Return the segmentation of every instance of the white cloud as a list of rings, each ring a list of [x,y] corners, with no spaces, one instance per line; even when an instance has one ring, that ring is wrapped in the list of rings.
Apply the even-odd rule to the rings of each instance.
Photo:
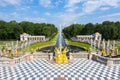
[[[2,0],[0,0],[0,6],[6,7],[4,6],[8,5]]]
[[[76,4],[81,2],[81,0],[68,0],[67,6],[66,4],[65,7],[72,7],[76,5]]]
[[[98,17],[100,19],[97,19],[101,21],[101,22],[109,20],[110,21],[120,21],[120,11],[119,13],[115,13],[102,16]]]
[[[17,18],[19,17],[19,14],[16,12],[14,12],[10,14],[12,17]]]
[[[18,22],[25,21],[36,22],[34,23],[38,22],[39,23],[46,22],[46,19],[45,18],[37,17],[29,17],[28,15],[22,14],[16,13],[18,12],[9,13],[9,16],[8,13],[0,12],[0,19],[7,21],[16,20]]]
[[[56,5],[54,6],[58,6],[62,3],[65,3],[61,0],[57,0],[54,4]]]
[[[87,13],[91,13],[96,10],[100,8],[101,7],[102,7],[101,10],[108,10],[108,8],[107,7],[105,8],[106,7],[103,8],[102,6],[108,6],[115,7],[119,7],[120,5],[120,0],[68,0],[67,5],[66,3],[65,8],[67,8],[66,12],[67,11],[71,11],[72,12],[77,10],[79,10],[74,8],[77,7],[80,9],[82,9],[82,12],[86,14]]]
[[[66,8],[67,13],[68,12],[72,12],[76,11],[79,7],[77,6],[75,6],[83,0],[68,0],[67,4],[63,7]]]
[[[84,2],[83,7],[83,12],[88,13],[90,13],[96,10],[102,6],[107,6],[116,7],[120,6],[120,0],[91,0]]]
[[[105,11],[109,10],[111,8],[109,7],[101,7],[100,10]]]
[[[50,7],[52,2],[50,1],[52,0],[40,0],[39,2],[41,6],[45,7],[46,8]]]
[[[34,22],[37,23],[35,22],[40,23],[46,22],[46,19],[45,18],[37,17],[26,17],[22,19],[26,21]]]
[[[45,13],[46,16],[50,16],[51,14],[48,12]]]
[[[61,24],[65,24],[63,23],[70,24],[74,22],[79,20],[79,22],[81,18],[79,17],[81,17],[88,14],[92,13],[97,10],[106,11],[104,10],[109,10],[110,8],[119,7],[120,7],[120,0],[66,0],[67,2],[65,6],[63,7],[66,9],[65,12],[61,13],[58,15],[58,19],[61,20],[60,23]]]
[[[112,17],[116,17],[116,18],[120,16],[120,13],[114,13],[112,14],[105,15],[103,16],[98,17],[101,18],[107,18],[110,17],[108,18]]]
[[[21,6],[21,4],[27,2],[28,3],[29,2],[33,2],[33,0],[0,0],[0,6],[4,7],[8,5],[19,6]]]
[[[60,20],[59,21],[59,26],[60,24],[63,25],[68,25],[76,21],[77,21],[77,20],[79,17],[78,18],[79,14],[73,13],[60,13],[56,15],[56,19]]]
[[[83,12],[88,13],[90,13],[94,11],[101,6],[101,2],[100,1],[96,1],[90,0],[92,1],[88,1],[83,4]]]
[[[13,5],[19,5],[21,2],[21,0],[4,0],[5,2],[10,4]]]
[[[22,2],[22,0],[0,0],[0,6],[4,6],[2,7],[9,5],[19,6]]]
[[[30,7],[28,6],[19,6],[21,7],[17,7],[16,10],[19,11],[21,10],[26,11],[30,9]]]
[[[78,9],[77,5],[76,7],[69,8],[65,11],[69,12],[73,12]]]
[[[120,0],[101,0],[102,3],[103,1],[103,5],[110,5],[108,6],[118,7],[120,4]]]

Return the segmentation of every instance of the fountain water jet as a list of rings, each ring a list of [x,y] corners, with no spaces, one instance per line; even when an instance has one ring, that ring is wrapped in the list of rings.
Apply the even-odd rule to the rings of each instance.
[[[61,30],[61,25],[60,28],[58,40],[56,43],[56,49],[55,47],[54,51],[56,55],[55,58],[55,62],[59,64],[66,63],[68,63],[68,60],[66,54],[68,52],[68,48],[66,47],[65,42],[63,38]],[[58,41],[59,41],[59,42],[58,43]],[[57,47],[57,45],[58,45],[58,46]]]

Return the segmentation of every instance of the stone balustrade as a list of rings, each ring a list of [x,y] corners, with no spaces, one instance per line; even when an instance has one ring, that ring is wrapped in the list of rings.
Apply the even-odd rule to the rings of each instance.
[[[49,57],[49,54],[47,53],[38,52],[37,54],[37,52],[33,54],[27,54],[18,58],[11,59],[2,57],[0,59],[0,66],[9,66],[7,65],[13,66],[19,63],[25,62],[35,59],[47,59],[48,61]],[[73,58],[77,58],[75,59],[80,58],[84,58],[92,60],[95,60],[103,63],[107,65],[108,66],[120,65],[120,58],[114,58],[104,57],[98,54],[93,53],[89,54],[88,52],[79,52],[75,53],[71,53],[69,54],[73,56]]]
[[[28,61],[33,60],[33,55],[29,54],[26,54],[26,55],[16,58],[12,59],[1,57],[0,60],[0,66],[10,66],[8,65],[12,66],[16,65],[16,64]]]
[[[72,54],[73,58],[87,58],[88,60],[88,53],[84,51],[81,52],[73,53]]]
[[[88,58],[94,60],[99,61],[107,65],[108,66],[120,65],[120,58],[111,58],[102,56],[98,54],[89,54],[92,56]]]

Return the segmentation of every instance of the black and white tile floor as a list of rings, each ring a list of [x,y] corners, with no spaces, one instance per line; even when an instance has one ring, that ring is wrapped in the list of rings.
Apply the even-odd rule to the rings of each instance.
[[[0,67],[0,80],[55,80],[58,76],[63,77],[67,78],[65,79],[68,80],[120,80],[120,66],[117,66],[109,67],[105,65],[91,60],[83,59],[76,59],[78,60],[74,60],[73,63],[65,64],[54,64],[56,63],[52,64],[50,63],[46,60],[35,60],[27,62],[21,63],[17,65],[14,67]]]

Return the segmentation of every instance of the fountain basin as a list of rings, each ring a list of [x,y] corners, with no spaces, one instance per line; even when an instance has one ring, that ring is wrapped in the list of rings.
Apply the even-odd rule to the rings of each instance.
[[[68,45],[69,52],[74,52],[75,53],[80,52],[83,51],[81,52],[85,51],[86,51],[86,50],[80,47],[71,45]],[[38,51],[36,52],[41,52],[45,53],[49,52],[47,53],[53,52],[55,47],[53,46],[46,46],[48,47],[44,47],[36,50]]]
[[[112,58],[102,56],[98,54],[92,53],[94,54],[90,54],[89,59],[96,60],[105,64],[109,66],[118,65],[120,65],[120,55],[117,56]]]

